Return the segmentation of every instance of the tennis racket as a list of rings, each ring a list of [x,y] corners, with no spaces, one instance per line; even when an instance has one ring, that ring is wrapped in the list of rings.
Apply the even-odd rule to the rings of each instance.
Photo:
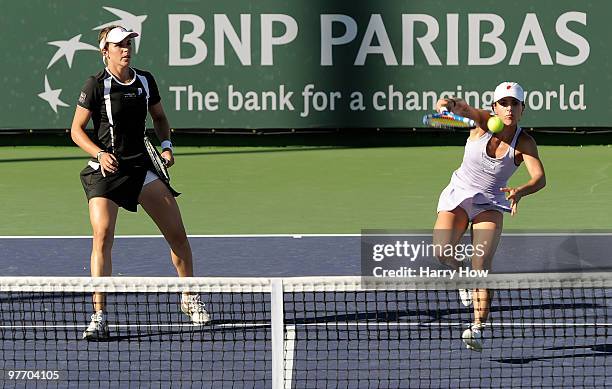
[[[442,111],[444,112],[425,115],[423,118],[423,124],[430,127],[444,129],[471,129],[476,128],[476,124],[474,120],[446,111]]]
[[[147,136],[145,135],[144,140],[145,147],[150,158],[156,173],[161,180],[168,184],[170,181],[170,177],[167,169],[167,165],[168,161],[162,157],[156,148],[151,142]]]

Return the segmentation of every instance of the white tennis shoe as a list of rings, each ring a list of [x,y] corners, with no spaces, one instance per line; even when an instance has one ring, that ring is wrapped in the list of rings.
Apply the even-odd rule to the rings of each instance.
[[[181,311],[188,316],[189,316],[193,324],[197,324],[200,325],[208,323],[210,321],[210,317],[207,311],[204,303],[200,300],[200,296],[196,294],[191,294],[187,295],[183,294],[181,304]]]
[[[86,330],[82,333],[82,338],[88,340],[104,340],[109,338],[109,330],[107,322],[105,317],[105,313],[101,310],[91,315],[91,320]]]
[[[484,328],[484,325],[480,323],[474,323],[467,329],[463,332],[462,336],[462,340],[465,345],[467,349],[476,351],[481,352],[483,347],[482,332]]]

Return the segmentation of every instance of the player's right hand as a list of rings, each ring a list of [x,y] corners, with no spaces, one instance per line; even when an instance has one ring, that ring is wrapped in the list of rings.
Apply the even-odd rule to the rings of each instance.
[[[106,177],[106,172],[113,174],[117,172],[119,164],[117,158],[113,154],[106,152],[101,153],[99,160],[101,172],[104,177]]]
[[[437,101],[436,106],[436,111],[440,113],[445,112],[453,112],[454,107],[455,109],[456,102],[454,99],[450,98],[442,98]]]

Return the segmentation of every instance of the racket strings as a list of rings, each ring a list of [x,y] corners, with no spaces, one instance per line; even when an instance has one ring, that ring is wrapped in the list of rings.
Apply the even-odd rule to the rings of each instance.
[[[158,152],[146,136],[144,139],[145,146],[152,162],[153,166],[157,173],[160,178],[169,182],[170,178],[165,164]]]
[[[458,121],[453,119],[449,117],[441,117],[439,118],[431,118],[429,121],[429,125],[440,128],[471,128],[470,124],[462,121]]]

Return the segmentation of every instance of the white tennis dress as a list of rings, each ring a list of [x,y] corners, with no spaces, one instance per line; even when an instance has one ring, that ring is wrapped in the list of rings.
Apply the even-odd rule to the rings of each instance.
[[[491,209],[507,212],[511,211],[510,203],[500,189],[507,186],[508,180],[518,168],[514,159],[516,143],[521,132],[520,126],[516,131],[508,150],[501,158],[493,158],[487,155],[486,147],[493,134],[488,132],[475,140],[468,139],[466,143],[463,160],[460,167],[453,172],[450,183],[441,193],[436,211],[451,211],[460,206],[465,209],[471,221],[480,212]]]

